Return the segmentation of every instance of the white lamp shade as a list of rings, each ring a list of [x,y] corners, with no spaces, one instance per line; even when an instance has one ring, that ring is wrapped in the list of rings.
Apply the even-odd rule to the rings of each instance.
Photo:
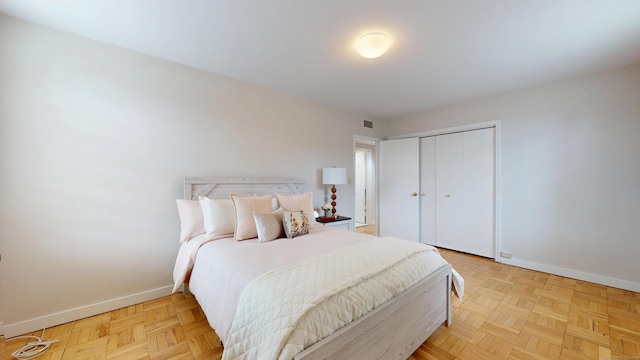
[[[336,185],[347,184],[347,179],[346,168],[322,168],[322,183],[326,185],[327,184]]]

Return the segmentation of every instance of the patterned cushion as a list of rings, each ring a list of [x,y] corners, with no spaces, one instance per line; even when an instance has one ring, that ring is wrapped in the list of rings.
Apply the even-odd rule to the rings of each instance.
[[[309,223],[308,218],[304,211],[297,211],[293,212],[289,211],[284,211],[283,218],[284,231],[287,238],[293,238],[301,235],[308,234],[309,230]]]

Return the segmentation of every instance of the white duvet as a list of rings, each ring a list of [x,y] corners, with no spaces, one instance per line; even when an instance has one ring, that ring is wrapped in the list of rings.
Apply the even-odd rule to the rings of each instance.
[[[297,353],[401,292],[446,263],[432,246],[396,239],[379,238],[331,228],[312,229],[311,234],[291,239],[280,239],[267,243],[259,243],[255,240],[237,242],[228,238],[207,243],[199,238],[191,240],[192,244],[183,244],[174,271],[177,288],[190,273],[189,287],[199,302],[210,324],[225,343],[223,359],[290,359]],[[459,287],[458,295],[464,291]]]
[[[174,292],[180,289],[184,280],[188,279],[189,289],[197,299],[210,324],[222,341],[225,342],[233,320],[241,293],[250,281],[259,275],[280,267],[310,258],[335,249],[371,239],[369,235],[361,234],[322,226],[310,230],[309,234],[291,239],[284,238],[265,243],[259,243],[257,239],[240,241],[234,241],[231,237],[207,242],[202,235],[182,244],[178,256],[174,270]]]

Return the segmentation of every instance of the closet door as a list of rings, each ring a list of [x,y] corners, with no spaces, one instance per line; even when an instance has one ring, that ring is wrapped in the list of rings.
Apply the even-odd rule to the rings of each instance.
[[[435,216],[436,246],[492,258],[495,256],[494,216],[495,212],[495,137],[493,128],[436,136],[435,140],[435,184],[436,211]]]
[[[419,223],[420,219],[419,198],[419,138],[408,138],[383,141],[380,142],[379,151],[379,207],[378,211],[379,217],[379,236],[393,236],[414,241],[419,241]]]
[[[495,206],[495,141],[494,128],[463,132],[463,138],[463,180],[464,206],[462,210],[464,226],[464,248],[460,250],[474,254],[493,258],[495,254],[494,226]]]
[[[436,181],[435,177],[436,169],[436,137],[420,138],[420,242],[436,246],[437,245],[436,228]]]
[[[439,135],[435,138],[436,148],[436,169],[435,173],[436,191],[436,229],[437,245],[449,249],[465,251],[466,246],[463,208],[464,204],[463,159],[463,141],[462,133]]]

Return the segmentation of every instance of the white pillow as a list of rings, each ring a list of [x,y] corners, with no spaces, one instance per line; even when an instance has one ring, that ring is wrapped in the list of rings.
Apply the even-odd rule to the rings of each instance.
[[[283,225],[283,209],[281,208],[269,213],[264,213],[254,212],[254,218],[255,220],[258,238],[260,243],[268,242],[285,236]]]
[[[199,202],[195,200],[177,199],[176,201],[181,223],[180,243],[188,241],[197,236],[205,233],[203,214]]]
[[[235,222],[234,209],[232,201],[228,199],[213,199],[203,196],[199,196],[199,200],[203,215],[205,234],[205,239],[209,240],[232,236],[234,232]]]
[[[277,193],[276,196],[278,200],[279,206],[283,208],[286,211],[304,211],[307,216],[311,216],[314,212],[312,201],[312,192],[308,192],[301,194],[285,194]],[[315,222],[315,220],[310,219],[308,226],[311,228],[322,225]]]

